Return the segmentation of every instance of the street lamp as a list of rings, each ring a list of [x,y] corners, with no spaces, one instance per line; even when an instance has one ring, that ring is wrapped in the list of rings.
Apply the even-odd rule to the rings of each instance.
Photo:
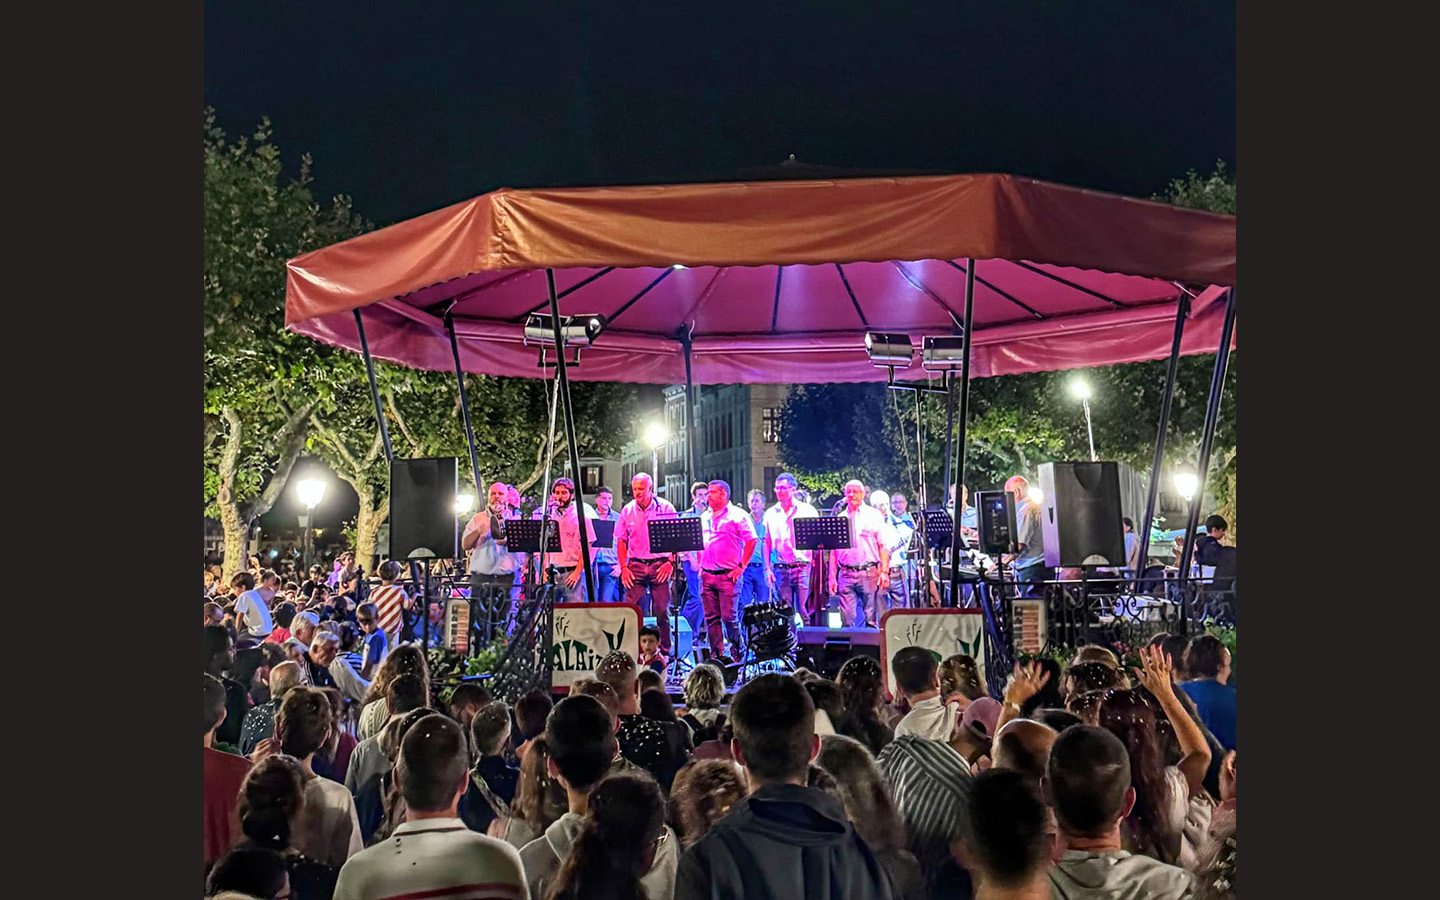
[[[1194,472],[1186,471],[1177,471],[1173,476],[1173,482],[1176,489],[1184,498],[1188,507],[1191,502],[1198,488],[1198,477]]]
[[[326,491],[327,485],[325,481],[318,479],[305,479],[299,481],[296,486],[296,496],[306,508],[306,512],[299,517],[299,524],[304,530],[304,541],[305,545],[304,560],[304,565],[309,565],[313,557],[313,532],[311,528],[311,522],[313,510],[322,500]]]
[[[1095,450],[1090,407],[1088,401],[1092,394],[1091,388],[1087,381],[1078,376],[1069,383],[1069,390],[1072,395],[1081,400],[1086,420],[1091,462],[1098,459]]]
[[[668,433],[664,425],[658,422],[653,422],[645,429],[644,440],[652,448],[652,481],[660,481],[658,470],[658,448],[668,440]]]
[[[457,517],[462,517],[468,513],[473,507],[475,502],[475,498],[472,494],[466,493],[459,493],[454,499],[454,512]]]

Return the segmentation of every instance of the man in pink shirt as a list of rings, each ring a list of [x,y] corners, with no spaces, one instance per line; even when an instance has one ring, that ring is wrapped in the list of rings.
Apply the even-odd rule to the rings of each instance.
[[[671,630],[667,616],[670,600],[670,582],[674,567],[674,554],[653,553],[650,546],[648,525],[651,520],[678,518],[674,505],[655,495],[653,480],[649,474],[639,471],[632,479],[631,486],[634,499],[622,508],[615,529],[614,538],[619,576],[625,589],[624,600],[645,609],[643,601],[647,588],[652,598],[651,612],[655,616],[661,652],[667,656],[671,651]]]
[[[734,599],[737,585],[754,551],[757,540],[757,532],[749,513],[730,502],[730,487],[724,480],[713,480],[708,485],[708,507],[701,517],[705,548],[700,553],[701,594],[711,655],[719,657],[726,665],[739,655],[739,629],[735,618]],[[729,639],[730,655],[723,654],[722,623],[725,637]]]
[[[587,602],[587,595],[582,564],[579,531],[579,518],[573,501],[574,485],[572,479],[561,477],[553,481],[550,515],[558,520],[561,551],[552,557],[559,578],[564,602]],[[585,523],[587,530],[587,537],[593,559],[595,535],[592,521],[596,516],[594,509],[585,504]]]
[[[890,569],[888,548],[896,543],[893,528],[879,511],[865,503],[865,487],[860,481],[850,480],[844,487],[845,503],[838,515],[852,520],[852,548],[831,553],[829,572],[829,586],[832,593],[838,594],[844,622],[858,626],[876,627],[878,622],[878,595],[888,589]]]

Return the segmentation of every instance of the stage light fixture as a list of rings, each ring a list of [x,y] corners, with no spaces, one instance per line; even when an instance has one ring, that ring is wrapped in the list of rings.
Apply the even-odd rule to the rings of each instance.
[[[922,367],[928,371],[960,371],[963,367],[964,336],[949,336],[926,336],[922,342]]]
[[[468,493],[462,493],[456,495],[454,502],[454,511],[457,516],[462,516],[468,513],[472,508],[475,502],[475,497]]]
[[[909,335],[898,333],[868,332],[865,338],[865,347],[873,366],[881,368],[908,368],[913,360],[914,348]]]
[[[591,345],[604,329],[606,324],[605,318],[597,314],[590,315],[562,316],[560,321],[562,338],[567,346],[573,348],[585,347]],[[553,346],[555,342],[553,325],[551,316],[536,313],[529,316],[524,329],[524,344],[530,345]]]
[[[1044,492],[1039,487],[1031,486],[1028,490],[1027,495],[1029,500],[1038,506],[1044,503]]]
[[[837,609],[832,609],[827,612],[827,622],[828,628],[833,630],[843,628],[842,612]]]
[[[1198,476],[1192,471],[1181,471],[1173,474],[1173,482],[1176,489],[1184,498],[1187,504],[1191,502],[1198,488]]]

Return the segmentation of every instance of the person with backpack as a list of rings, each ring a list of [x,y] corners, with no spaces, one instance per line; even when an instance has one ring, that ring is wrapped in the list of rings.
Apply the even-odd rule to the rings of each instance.
[[[705,742],[717,739],[726,719],[720,707],[725,695],[724,675],[715,665],[704,663],[695,667],[687,677],[684,684],[684,696],[686,711],[680,720],[690,727],[693,747]]]
[[[470,774],[471,782],[459,805],[459,815],[468,828],[486,834],[492,822],[511,817],[520,775],[519,769],[510,765],[504,755],[512,730],[510,712],[504,701],[496,700],[478,709],[471,723],[471,747],[477,758]]]

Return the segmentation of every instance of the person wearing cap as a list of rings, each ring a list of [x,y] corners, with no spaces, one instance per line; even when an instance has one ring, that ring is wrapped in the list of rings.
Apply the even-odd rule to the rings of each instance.
[[[991,753],[992,739],[996,731],[1002,708],[999,702],[989,697],[983,697],[969,704],[949,740],[950,745],[967,760],[974,772],[982,757],[989,757]],[[988,766],[988,762],[980,765]]]

